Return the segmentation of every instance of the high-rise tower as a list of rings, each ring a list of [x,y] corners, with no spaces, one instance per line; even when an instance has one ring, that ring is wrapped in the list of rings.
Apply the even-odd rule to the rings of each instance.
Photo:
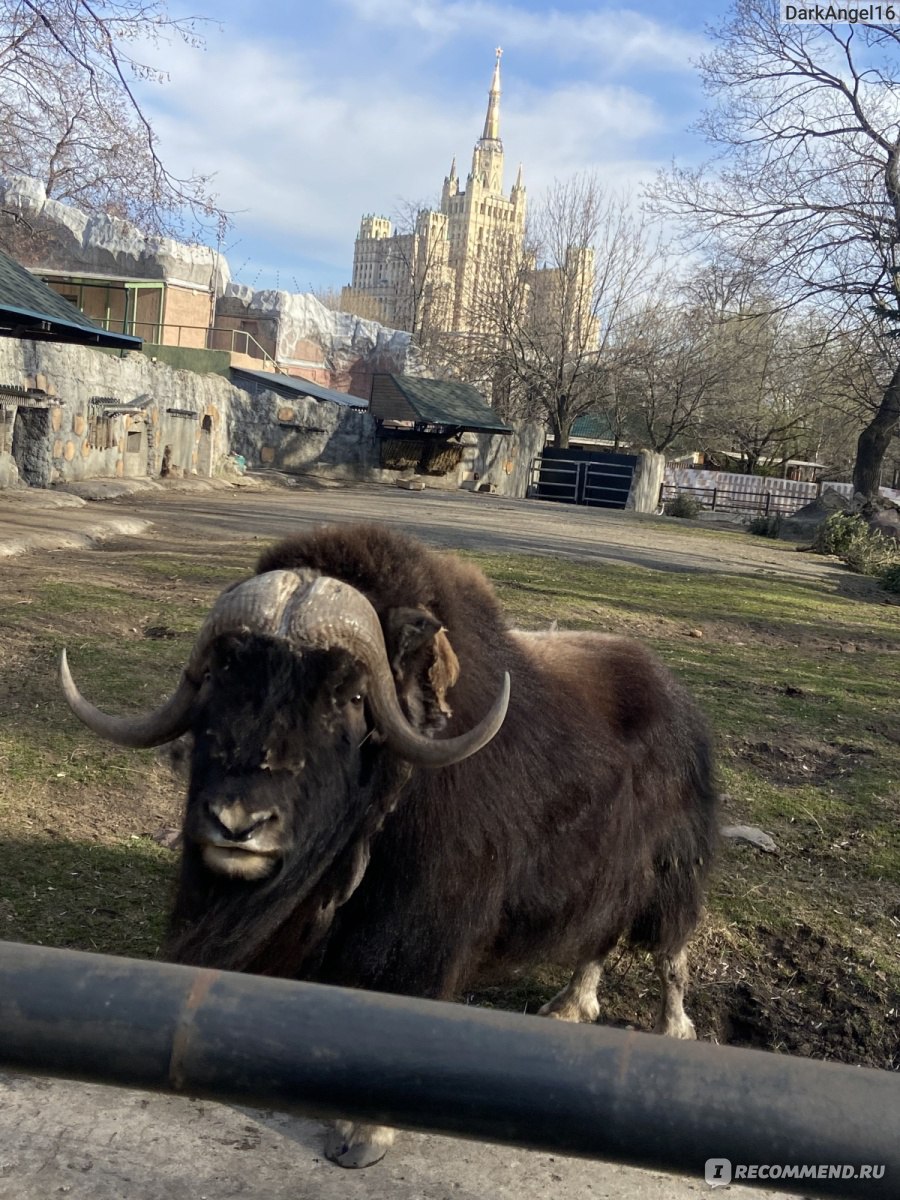
[[[508,197],[503,194],[504,153],[500,134],[501,50],[497,48],[482,136],[475,145],[465,190],[460,190],[455,157],[443,183],[439,212],[419,212],[414,230],[395,233],[386,218],[364,216],[355,244],[352,286],[344,291],[344,303],[351,307],[355,293],[373,297],[380,305],[384,323],[418,332],[428,325],[433,329],[463,332],[478,324],[482,297],[497,284],[504,259],[520,250],[524,233],[526,198],[521,165]]]

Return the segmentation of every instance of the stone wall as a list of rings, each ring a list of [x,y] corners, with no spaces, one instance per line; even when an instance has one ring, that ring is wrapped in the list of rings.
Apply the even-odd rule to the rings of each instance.
[[[626,508],[638,512],[651,513],[655,512],[659,504],[660,493],[666,470],[665,455],[646,450],[639,451]]]
[[[307,398],[287,400],[269,391],[253,395],[239,391],[231,410],[231,444],[234,451],[243,456],[251,467],[258,465],[293,474],[341,480],[395,483],[398,479],[414,477],[426,487],[438,489],[479,488],[514,497],[525,497],[533,458],[542,444],[544,435],[541,425],[520,423],[512,435],[462,434],[460,462],[444,475],[414,474],[413,468],[384,469],[381,464],[381,446],[374,419],[370,415],[339,404]]]
[[[87,478],[159,476],[166,445],[173,447],[168,463],[173,474],[189,474],[202,463],[207,471],[214,471],[228,453],[227,416],[235,389],[222,377],[172,369],[135,352],[113,354],[83,347],[0,338],[0,386],[38,389],[47,395],[47,407],[15,409],[11,453],[21,482],[36,486]],[[15,482],[11,472],[0,469],[0,487]],[[203,430],[204,418],[208,418],[208,431]]]
[[[381,447],[374,419],[367,413],[333,402],[300,397],[288,400],[267,390],[252,396],[219,375],[176,369],[138,352],[105,352],[78,346],[0,339],[0,386],[40,389],[43,407],[13,409],[7,450],[0,445],[0,488],[22,482],[35,487],[81,479],[217,473],[230,452],[243,455],[250,467],[269,467],[288,473],[340,480],[391,483],[413,474],[412,469],[388,470],[381,467]],[[532,462],[544,436],[540,426],[521,424],[512,435],[462,435],[459,462],[444,475],[416,475],[427,488],[483,488],[508,496],[525,496]]]
[[[509,435],[478,435],[476,452],[473,456],[470,467],[476,487],[483,484],[487,489],[508,497],[521,498],[526,496],[531,480],[531,468],[535,457],[541,453],[546,435],[545,426],[538,422],[511,422],[513,433]]]
[[[369,478],[372,468],[378,464],[374,422],[369,415],[332,402],[300,397],[289,400],[266,390],[254,395],[236,388],[230,412],[230,437],[232,451],[243,456],[251,467],[260,466],[300,475],[307,474],[330,478],[353,479]]]

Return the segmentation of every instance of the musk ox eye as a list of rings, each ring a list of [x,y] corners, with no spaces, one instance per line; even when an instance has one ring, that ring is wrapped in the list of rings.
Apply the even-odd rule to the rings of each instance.
[[[349,699],[349,703],[357,706],[363,703],[363,695],[359,693],[352,695]]]

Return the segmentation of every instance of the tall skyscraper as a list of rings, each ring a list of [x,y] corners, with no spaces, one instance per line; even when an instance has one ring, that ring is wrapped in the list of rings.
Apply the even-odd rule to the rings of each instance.
[[[379,319],[388,325],[418,333],[426,329],[463,333],[478,324],[483,298],[496,287],[501,267],[520,253],[524,236],[526,197],[521,165],[508,196],[503,193],[504,153],[500,136],[501,52],[497,48],[483,131],[474,148],[471,167],[461,190],[455,157],[443,184],[439,209],[415,213],[409,229],[394,232],[390,219],[372,214],[363,216],[355,245],[352,285],[344,291],[344,305],[351,309],[355,298],[368,297],[376,303]]]

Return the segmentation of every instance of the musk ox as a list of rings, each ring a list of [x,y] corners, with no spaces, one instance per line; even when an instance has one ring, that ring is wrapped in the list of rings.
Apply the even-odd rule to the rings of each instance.
[[[688,694],[652,653],[630,639],[585,632],[526,633],[511,629],[487,580],[474,566],[381,526],[330,527],[290,538],[261,555],[255,576],[224,591],[204,623],[173,697],[148,717],[110,718],[80,696],[63,657],[62,685],[73,712],[96,732],[122,744],[145,747],[192,735],[180,875],[165,953],[175,961],[428,997],[451,998],[487,970],[495,976],[539,961],[573,966],[572,981],[540,1011],[561,1020],[595,1021],[601,962],[619,940],[652,951],[663,991],[657,1030],[679,1037],[695,1036],[682,1004],[687,980],[685,945],[698,920],[715,837],[716,805],[706,724]],[[387,1128],[339,1123],[326,1152],[343,1166],[364,1166],[381,1158],[394,1135]]]

